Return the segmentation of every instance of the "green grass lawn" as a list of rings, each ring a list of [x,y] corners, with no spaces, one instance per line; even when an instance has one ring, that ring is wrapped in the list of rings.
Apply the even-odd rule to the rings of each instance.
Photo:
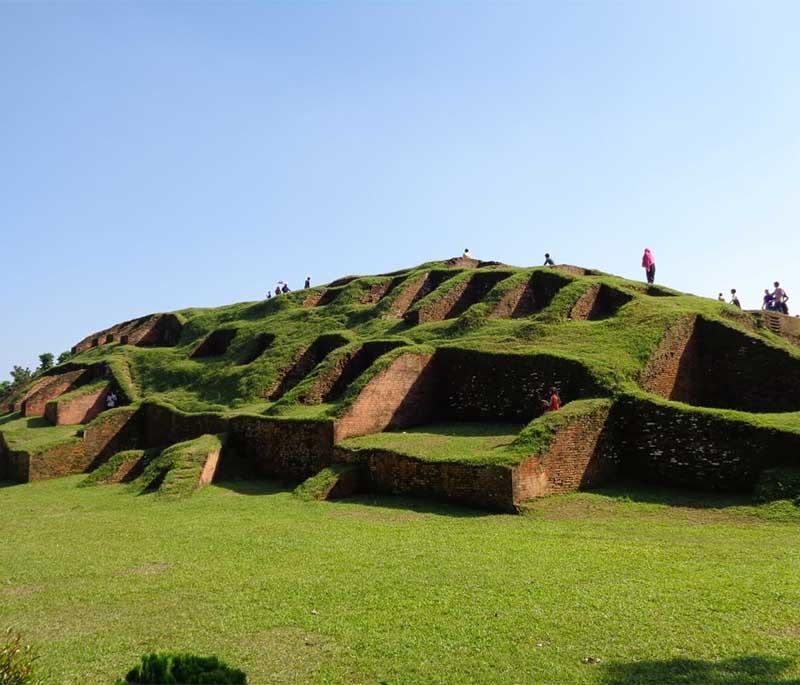
[[[408,428],[403,431],[382,432],[349,439],[342,442],[340,446],[361,449],[381,449],[390,450],[432,462],[455,461],[474,463],[496,463],[506,459],[503,448],[511,444],[517,437],[524,425],[503,423],[459,422],[439,422]]]
[[[0,416],[0,427],[9,449],[27,451],[33,453],[40,452],[75,437],[83,427],[79,425],[68,425],[54,426],[43,416],[22,417],[17,413]]]
[[[800,683],[800,515],[788,502],[756,508],[734,499],[621,490],[547,498],[531,503],[525,516],[492,515],[413,500],[362,498],[333,503],[305,502],[270,484],[255,482],[215,485],[180,503],[130,494],[124,486],[76,488],[81,477],[0,488],[0,627],[13,626],[42,651],[39,666],[50,684],[109,683],[126,672],[145,651],[184,648],[200,654],[215,654],[249,673],[251,683],[595,683],[726,684]]]

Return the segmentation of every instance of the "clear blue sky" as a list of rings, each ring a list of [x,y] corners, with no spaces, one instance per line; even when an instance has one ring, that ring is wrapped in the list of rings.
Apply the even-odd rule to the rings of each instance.
[[[737,286],[745,305],[758,306],[762,289],[779,278],[800,310],[800,276],[797,272],[800,162],[800,3],[796,2],[650,2],[527,3],[389,2],[373,3],[0,3],[0,222],[3,305],[0,362],[2,377],[14,362],[33,366],[40,351],[60,352],[94,330],[144,313],[257,299],[280,278],[296,288],[309,273],[317,284],[350,273],[375,273],[455,255],[468,245],[476,256],[522,265],[538,264],[547,250],[558,260],[641,279],[640,254],[646,245],[655,252],[660,283],[710,297]]]

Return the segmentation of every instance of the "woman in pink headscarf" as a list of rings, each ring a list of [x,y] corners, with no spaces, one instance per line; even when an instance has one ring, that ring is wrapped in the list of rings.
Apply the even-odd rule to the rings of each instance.
[[[656,269],[655,262],[653,255],[649,248],[645,248],[642,260],[642,266],[645,270],[648,284],[653,284],[655,279],[655,273]]]

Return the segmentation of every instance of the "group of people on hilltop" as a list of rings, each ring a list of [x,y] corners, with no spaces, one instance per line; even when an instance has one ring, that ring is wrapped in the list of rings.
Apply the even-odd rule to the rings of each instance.
[[[765,289],[762,301],[762,310],[775,311],[788,315],[789,313],[787,302],[789,298],[787,294],[776,280],[772,293],[769,289]],[[742,309],[741,304],[738,297],[736,288],[730,290],[731,295],[730,304]],[[718,296],[718,301],[725,303],[726,299],[721,292]]]
[[[771,293],[769,289],[765,289],[763,298],[762,309],[779,312],[789,315],[787,302],[789,298],[784,289],[780,287],[779,281],[774,282],[774,289]],[[648,284],[654,284],[656,270],[655,259],[651,250],[646,247],[642,259],[642,266],[645,270]],[[741,309],[742,306],[737,294],[737,290],[733,287],[730,291],[730,304]],[[724,304],[727,300],[721,291],[717,299]]]
[[[279,296],[279,295],[291,292],[291,290],[286,282],[282,281],[278,281],[274,292],[274,296]],[[308,275],[305,281],[304,288],[307,289],[311,287],[311,277]],[[273,295],[272,291],[267,291],[266,299],[271,299]]]

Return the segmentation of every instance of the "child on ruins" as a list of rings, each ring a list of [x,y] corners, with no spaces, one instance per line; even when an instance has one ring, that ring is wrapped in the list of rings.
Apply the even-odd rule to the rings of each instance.
[[[555,387],[551,387],[549,391],[550,396],[549,400],[543,400],[542,404],[546,412],[547,411],[559,411],[561,407],[561,400],[557,390]]]

